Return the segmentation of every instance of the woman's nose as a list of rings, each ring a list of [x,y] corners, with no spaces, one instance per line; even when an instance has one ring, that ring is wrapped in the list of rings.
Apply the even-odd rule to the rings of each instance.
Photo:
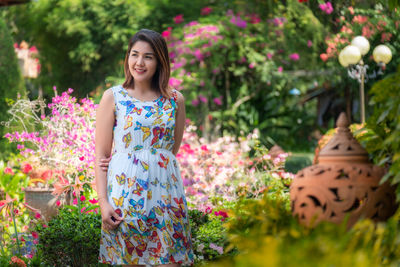
[[[139,56],[137,60],[136,64],[141,65],[143,65],[144,61],[143,57]]]

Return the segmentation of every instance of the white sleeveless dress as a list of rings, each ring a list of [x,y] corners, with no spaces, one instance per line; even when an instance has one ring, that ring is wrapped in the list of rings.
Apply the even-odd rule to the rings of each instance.
[[[114,96],[115,106],[114,147],[107,175],[107,194],[109,202],[124,219],[116,229],[108,231],[102,228],[101,235],[99,261],[103,263],[113,264],[143,264],[154,265],[175,263],[186,264],[193,264],[192,244],[187,209],[187,205],[177,160],[172,152],[174,141],[175,117],[177,107],[177,95],[174,89],[171,100],[161,96],[155,101],[141,101],[129,96],[126,89],[120,85],[111,88]]]

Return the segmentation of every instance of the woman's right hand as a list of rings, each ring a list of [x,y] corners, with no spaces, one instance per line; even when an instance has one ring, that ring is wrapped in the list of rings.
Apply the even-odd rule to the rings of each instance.
[[[111,156],[107,158],[101,158],[100,161],[99,165],[104,172],[107,172],[110,160],[111,160]]]
[[[107,230],[112,230],[118,227],[119,225],[123,220],[117,213],[114,209],[106,199],[102,199],[99,201],[101,212],[101,213],[103,228]],[[114,222],[112,219],[113,217],[115,220]]]

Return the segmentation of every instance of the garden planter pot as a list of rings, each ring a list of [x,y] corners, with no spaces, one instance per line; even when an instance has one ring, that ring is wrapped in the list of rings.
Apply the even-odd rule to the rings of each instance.
[[[298,172],[290,188],[290,196],[293,216],[298,217],[300,223],[309,226],[314,226],[322,221],[328,221],[336,223],[342,223],[344,219],[348,217],[347,226],[350,227],[361,217],[369,218],[378,221],[385,220],[393,214],[396,208],[394,189],[387,183],[380,185],[380,181],[385,172],[382,168],[375,166],[368,161],[368,154],[351,134],[346,115],[342,113],[337,122],[336,134],[332,138],[321,150],[318,157],[318,164],[310,166]]]
[[[50,218],[58,213],[58,208],[56,204],[57,198],[52,194],[54,190],[53,188],[35,188],[29,187],[25,189],[25,201],[28,205],[41,211],[42,216],[48,221]],[[63,198],[60,198],[62,203]]]

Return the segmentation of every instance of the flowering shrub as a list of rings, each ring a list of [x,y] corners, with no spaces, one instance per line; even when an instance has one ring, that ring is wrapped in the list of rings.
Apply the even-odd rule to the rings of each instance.
[[[95,156],[94,151],[95,112],[96,106],[92,100],[85,98],[77,102],[76,98],[69,95],[73,92],[72,88],[60,95],[55,91],[56,95],[48,106],[51,115],[46,116],[43,114],[39,115],[40,110],[45,107],[44,101],[38,100],[33,101],[22,99],[17,100],[8,112],[13,116],[8,123],[15,121],[23,123],[22,118],[29,118],[28,122],[35,126],[37,131],[29,132],[25,131],[21,132],[8,133],[4,136],[10,140],[8,141],[18,143],[18,148],[20,152],[35,168],[41,166],[53,170],[57,176],[65,176],[71,183],[77,174],[84,174],[84,177],[89,181],[93,179],[94,173],[93,165]],[[26,125],[23,125],[26,130]]]
[[[245,138],[240,138],[238,142],[234,141],[234,137],[226,136],[222,137],[211,143],[207,143],[205,139],[198,137],[195,131],[196,127],[192,125],[186,128],[181,147],[177,157],[180,163],[182,179],[190,205],[194,206],[198,209],[205,211],[210,208],[221,205],[223,202],[236,200],[239,196],[255,197],[266,189],[268,185],[264,176],[259,174],[266,173],[273,178],[278,179],[291,179],[294,175],[284,172],[284,164],[287,154],[282,154],[275,158],[273,158],[267,154],[267,150],[257,150],[257,154],[251,160],[249,153],[257,148],[258,140],[258,135],[256,131]]]
[[[286,73],[304,67],[310,68],[310,62],[316,61],[309,56],[318,43],[323,41],[322,36],[314,34],[323,30],[321,25],[310,20],[310,16],[301,17],[303,24],[299,25],[295,23],[302,14],[296,14],[295,8],[305,5],[293,3],[287,7],[279,6],[287,11],[288,15],[284,17],[273,14],[272,18],[264,19],[255,13],[235,12],[228,9],[225,13],[213,11],[208,7],[203,8],[201,15],[197,20],[181,22],[185,18],[179,14],[175,19],[179,18],[179,24],[174,24],[167,28],[162,34],[168,42],[172,66],[172,78],[169,84],[182,92],[187,100],[187,109],[188,115],[195,123],[209,141],[211,136],[221,136],[223,132],[238,136],[242,135],[241,130],[247,134],[257,128],[263,133],[262,138],[267,135],[279,139],[293,137],[280,125],[288,125],[287,129],[301,127],[303,122],[310,120],[296,119],[303,114],[294,103],[296,99],[288,92],[294,87],[290,87],[282,81],[291,81],[291,76]],[[298,37],[293,40],[293,27],[300,27],[303,32],[304,42],[299,42]],[[279,120],[280,127],[275,127]],[[281,45],[285,43],[297,45]],[[304,25],[310,25],[303,29]]]

